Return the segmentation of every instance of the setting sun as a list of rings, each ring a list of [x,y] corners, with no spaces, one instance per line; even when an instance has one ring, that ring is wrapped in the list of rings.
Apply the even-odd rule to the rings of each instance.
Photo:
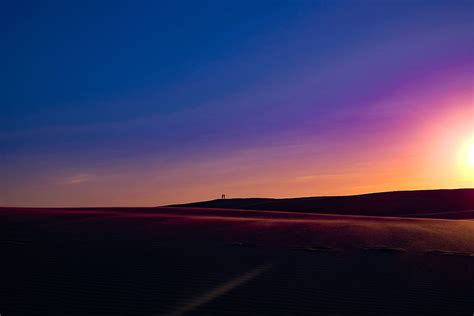
[[[462,173],[462,177],[469,180],[474,180],[474,137],[472,137],[461,144],[461,148],[459,154],[459,168]]]
[[[474,168],[474,142],[472,142],[472,143],[468,145],[467,160],[468,163],[471,168]]]

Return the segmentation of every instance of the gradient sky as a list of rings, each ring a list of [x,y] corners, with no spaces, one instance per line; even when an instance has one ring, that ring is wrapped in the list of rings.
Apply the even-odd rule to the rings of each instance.
[[[224,192],[230,197],[282,197],[349,194],[387,190],[474,187],[474,162],[470,162],[469,153],[474,146],[474,1],[262,1],[44,1],[3,1],[0,10],[1,41],[0,148],[0,206],[144,206],[218,198]]]

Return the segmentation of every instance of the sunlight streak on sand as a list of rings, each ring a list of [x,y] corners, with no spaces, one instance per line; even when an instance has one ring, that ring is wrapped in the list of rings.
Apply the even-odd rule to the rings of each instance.
[[[237,287],[255,278],[270,269],[274,264],[268,264],[256,268],[249,271],[221,285],[220,285],[201,295],[184,303],[183,305],[179,306],[173,311],[166,315],[175,316],[182,315],[197,308],[198,307],[217,298],[218,297],[227,293]]]

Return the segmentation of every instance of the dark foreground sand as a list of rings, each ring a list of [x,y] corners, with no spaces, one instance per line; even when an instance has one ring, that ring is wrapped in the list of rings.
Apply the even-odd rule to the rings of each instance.
[[[230,314],[265,315],[473,315],[474,308],[474,221],[466,220],[328,215],[286,212],[185,208],[85,209],[4,209],[0,210],[0,244],[2,267],[0,277],[0,314],[5,315],[213,315]]]

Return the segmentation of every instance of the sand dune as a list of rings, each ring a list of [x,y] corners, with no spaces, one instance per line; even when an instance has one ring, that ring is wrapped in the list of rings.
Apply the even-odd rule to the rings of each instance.
[[[365,194],[349,196],[331,196],[279,199],[222,199],[178,205],[174,206],[217,208],[248,209],[257,210],[278,210],[300,212],[310,212],[348,215],[424,217],[439,218],[453,218],[474,219],[474,189],[454,189],[452,190],[428,190],[388,192]]]
[[[447,251],[474,252],[474,221],[466,220],[458,220],[337,215],[271,211],[255,211],[223,209],[163,207],[165,208],[141,208],[108,210],[94,209],[2,209],[2,215],[12,218],[16,221],[35,221],[41,224],[44,220],[49,226],[49,234],[56,233],[64,235],[77,232],[86,234],[87,230],[103,225],[105,230],[111,229],[114,235],[127,234],[139,238],[174,238],[172,240],[214,242],[243,242],[267,246],[285,247],[303,244],[312,245],[322,245],[335,248],[350,249],[381,246],[405,249],[411,251],[438,250]],[[15,231],[26,236],[31,233]]]
[[[474,221],[468,220],[315,214],[311,213],[204,208],[162,207],[158,208],[132,208],[32,209],[0,208],[0,247],[3,265],[0,286],[2,314],[15,315],[208,315],[236,314],[309,315],[439,315],[465,315],[473,312],[474,273]]]

